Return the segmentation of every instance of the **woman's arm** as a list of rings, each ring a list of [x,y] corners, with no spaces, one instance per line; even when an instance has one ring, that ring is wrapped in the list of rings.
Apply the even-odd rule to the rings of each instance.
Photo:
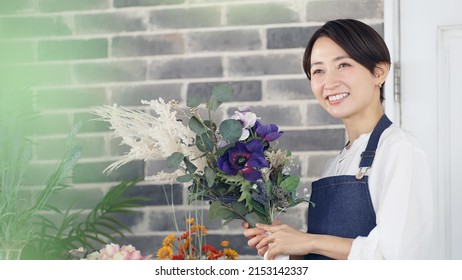
[[[268,258],[272,260],[275,256],[284,254],[289,255],[299,256],[312,253],[326,256],[335,259],[347,259],[352,245],[353,239],[339,237],[328,235],[319,235],[302,232],[284,224],[282,225],[271,225],[257,224],[257,229],[258,229],[271,233],[260,240],[260,241],[256,246],[257,249],[268,248]]]

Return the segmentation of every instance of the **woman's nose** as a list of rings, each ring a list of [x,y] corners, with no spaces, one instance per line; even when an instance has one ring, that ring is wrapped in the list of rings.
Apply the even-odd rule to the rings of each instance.
[[[329,72],[325,74],[324,81],[324,87],[326,90],[330,90],[334,89],[339,86],[339,81],[338,76],[334,73],[330,72],[329,74]]]

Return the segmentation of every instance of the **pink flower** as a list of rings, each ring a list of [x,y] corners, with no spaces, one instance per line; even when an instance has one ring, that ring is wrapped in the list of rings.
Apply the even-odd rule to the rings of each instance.
[[[93,260],[144,260],[151,259],[151,255],[146,256],[142,256],[140,251],[135,248],[134,246],[130,245],[125,245],[121,246],[117,244],[112,243],[107,245],[102,249],[100,251],[96,251],[88,255],[86,259]]]

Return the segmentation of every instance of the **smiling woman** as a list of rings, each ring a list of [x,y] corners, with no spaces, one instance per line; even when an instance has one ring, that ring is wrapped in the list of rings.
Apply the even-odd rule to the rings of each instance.
[[[257,225],[257,229],[250,229],[244,224],[246,237],[250,239],[248,243],[258,249],[259,254],[267,253],[269,260],[282,253],[309,259],[415,259],[428,258],[432,227],[432,192],[426,155],[412,135],[391,123],[385,114],[382,106],[383,96],[383,84],[390,70],[390,56],[384,41],[376,31],[364,23],[354,20],[347,19],[328,22],[314,33],[307,46],[303,60],[304,71],[311,82],[312,90],[320,105],[331,115],[342,120],[347,131],[349,141],[338,155],[329,162],[320,180],[313,182],[307,221],[308,227],[306,234],[287,225],[276,222],[271,225]]]

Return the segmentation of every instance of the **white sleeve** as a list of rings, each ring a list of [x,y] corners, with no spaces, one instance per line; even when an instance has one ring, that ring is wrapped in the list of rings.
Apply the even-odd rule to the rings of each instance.
[[[370,189],[374,183],[376,206],[375,204],[377,225],[367,237],[359,237],[354,240],[348,259],[423,259],[428,258],[433,226],[433,211],[431,179],[427,159],[423,151],[410,141],[398,141],[381,153],[381,157],[377,154],[374,164],[374,170],[370,177]]]

